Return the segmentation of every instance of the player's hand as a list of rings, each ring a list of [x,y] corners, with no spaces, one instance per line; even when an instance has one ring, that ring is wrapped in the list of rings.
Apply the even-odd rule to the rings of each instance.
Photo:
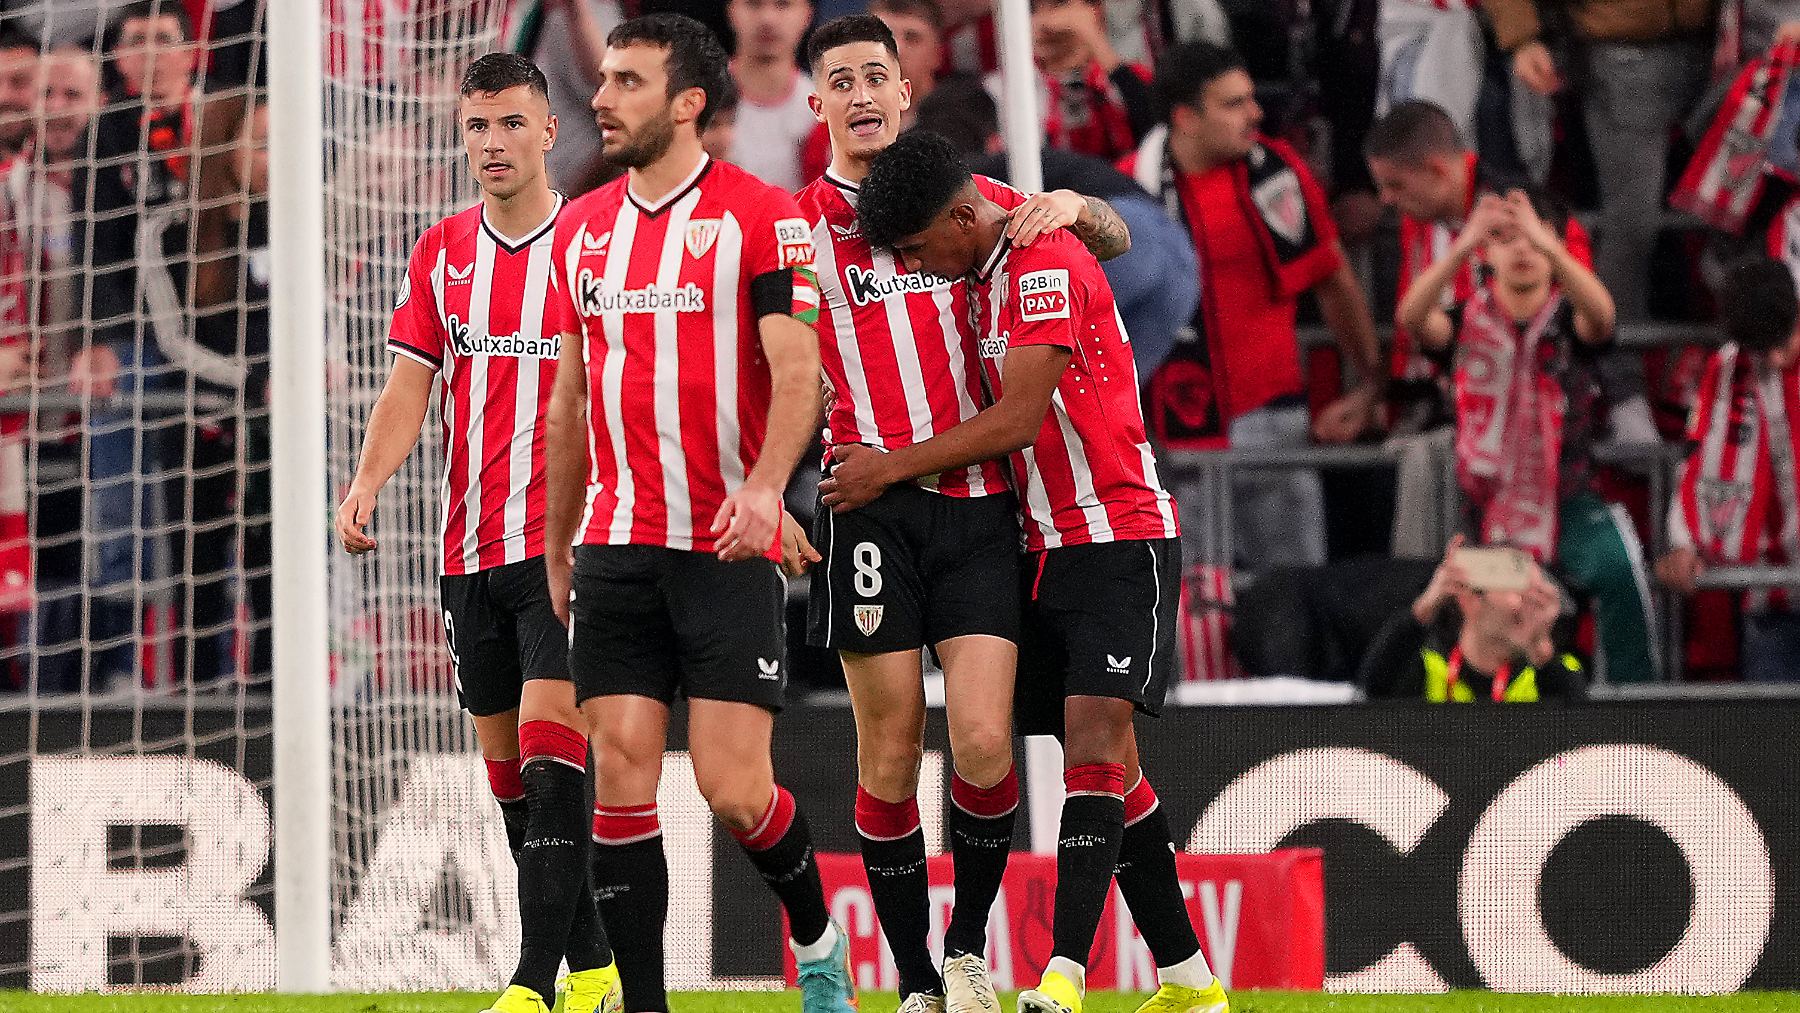
[[[1043,236],[1053,231],[1073,226],[1086,206],[1086,199],[1070,190],[1059,190],[1053,192],[1034,194],[1010,213],[1005,233],[1016,248],[1028,247]]]
[[[549,597],[557,618],[566,629],[569,624],[572,593],[573,547],[567,547],[559,551],[552,549],[544,554]]]
[[[842,513],[865,506],[881,496],[893,482],[884,472],[886,454],[858,443],[831,447],[832,467],[830,476],[821,482],[819,487],[823,504],[835,512]]]
[[[336,518],[336,530],[345,551],[356,556],[374,550],[377,546],[376,541],[365,533],[364,529],[371,519],[375,508],[376,496],[374,492],[353,485],[338,510]]]
[[[1698,553],[1692,548],[1678,548],[1667,553],[1656,562],[1655,573],[1659,581],[1685,595],[1695,593],[1697,580],[1704,570],[1704,564]]]
[[[1513,56],[1513,71],[1516,77],[1534,91],[1545,96],[1553,95],[1561,89],[1563,83],[1550,51],[1542,42],[1532,41],[1516,49]]]
[[[99,344],[77,351],[70,364],[69,385],[70,392],[75,395],[102,398],[113,396],[116,392],[120,364],[116,353],[109,345]]]
[[[744,561],[763,555],[775,540],[782,513],[781,491],[747,482],[735,492],[726,497],[714,519],[710,531],[717,537],[716,552],[719,559],[726,562]]]
[[[810,541],[804,528],[791,514],[784,510],[782,514],[781,540],[782,550],[781,568],[791,578],[798,578],[805,575],[812,565],[821,561],[822,557]]]
[[[1372,388],[1361,388],[1339,398],[1327,406],[1313,422],[1313,435],[1319,442],[1329,444],[1342,444],[1354,441],[1375,424],[1377,398]]]

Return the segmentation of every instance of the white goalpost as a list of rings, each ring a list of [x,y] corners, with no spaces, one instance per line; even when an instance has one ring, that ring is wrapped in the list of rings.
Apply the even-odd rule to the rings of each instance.
[[[331,988],[331,787],[326,539],[319,520],[327,515],[324,307],[323,23],[317,3],[274,3],[266,13],[269,45],[271,188],[280,197],[271,203],[271,384],[274,610],[273,730],[275,907],[278,988],[285,992],[324,992]]]

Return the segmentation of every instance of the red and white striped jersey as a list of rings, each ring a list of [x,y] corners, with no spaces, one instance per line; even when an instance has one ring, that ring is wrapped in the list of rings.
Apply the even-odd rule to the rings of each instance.
[[[1009,348],[1048,344],[1070,350],[1070,360],[1052,396],[1050,409],[1034,443],[1011,457],[1014,477],[1022,486],[1020,501],[1027,552],[1090,543],[1177,537],[1178,527],[1173,500],[1160,482],[1142,414],[1132,350],[1111,289],[1097,261],[1069,232],[1058,230],[1019,250],[1003,240],[974,278],[971,295],[977,302],[982,366],[994,400],[1003,396],[1003,363]]]
[[[442,574],[466,574],[539,556],[544,552],[545,447],[543,421],[554,380],[560,341],[551,290],[554,226],[565,202],[559,194],[552,215],[523,238],[511,239],[491,228],[479,204],[433,225],[415,245],[393,317],[387,348],[438,371],[445,462],[442,483]]]
[[[891,451],[938,435],[973,416],[983,405],[974,330],[969,311],[967,286],[961,281],[933,274],[906,272],[889,250],[876,250],[861,234],[856,218],[857,185],[828,174],[798,193],[797,200],[812,228],[822,297],[819,325],[822,368],[829,386],[825,435],[826,445],[859,443]],[[1009,487],[998,460],[920,480],[919,485],[953,496],[979,496],[1006,491]],[[1024,194],[977,174],[975,183],[987,198],[1009,210],[1023,203]]]
[[[575,201],[557,228],[561,330],[582,339],[589,401],[589,479],[578,544],[640,544],[709,553],[716,547],[709,528],[726,495],[740,487],[761,453],[771,395],[771,377],[756,323],[762,314],[787,313],[812,324],[819,305],[811,230],[791,197],[733,165],[703,158],[686,182],[652,205],[631,194],[626,176]],[[768,549],[778,559],[779,540]]]

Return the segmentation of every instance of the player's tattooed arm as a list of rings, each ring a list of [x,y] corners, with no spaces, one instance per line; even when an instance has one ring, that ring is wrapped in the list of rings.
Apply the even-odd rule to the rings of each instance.
[[[1042,236],[1059,228],[1068,228],[1097,259],[1104,261],[1121,255],[1130,248],[1130,232],[1121,217],[1105,201],[1066,189],[1033,195],[1011,213],[1006,234],[1015,247],[1028,247]]]
[[[1131,240],[1129,229],[1124,221],[1109,204],[1097,197],[1083,196],[1084,208],[1071,230],[1098,260],[1105,261],[1117,257],[1130,250]]]

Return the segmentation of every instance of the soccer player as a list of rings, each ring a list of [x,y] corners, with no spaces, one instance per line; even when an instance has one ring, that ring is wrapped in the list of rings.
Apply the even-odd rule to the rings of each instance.
[[[1160,483],[1144,427],[1131,351],[1100,265],[1070,235],[1057,231],[1024,249],[1006,238],[1007,212],[981,194],[952,144],[934,133],[905,134],[874,159],[859,195],[858,223],[869,243],[893,249],[908,270],[969,278],[989,407],[938,436],[886,452],[840,447],[835,472],[821,485],[825,503],[840,511],[860,508],[893,484],[1005,456],[1020,488],[1027,553],[1021,584],[1025,596],[1018,696],[1020,731],[1061,736],[1067,762],[1054,904],[1054,952],[1041,983],[1018,999],[1025,1013],[1081,1013],[1086,964],[1114,873],[1157,963],[1161,988],[1141,1009],[1158,1013],[1225,1013],[1228,1001],[1201,954],[1180,892],[1167,825],[1139,768],[1132,714],[1160,710],[1173,660],[1179,557],[1174,504]]]
[[[661,959],[669,883],[655,804],[671,704],[678,692],[688,700],[688,744],[700,793],[782,902],[788,917],[806,1013],[848,1013],[854,1006],[846,936],[830,922],[806,820],[772,774],[772,720],[785,691],[784,587],[778,568],[782,491],[812,436],[820,408],[816,284],[810,231],[790,196],[703,152],[699,134],[731,84],[721,46],[702,24],[681,15],[656,14],[625,21],[610,34],[594,105],[607,158],[628,174],[575,202],[557,226],[562,356],[549,415],[549,566],[553,600],[571,619],[571,667],[597,743],[596,882],[604,916],[631,929],[620,938],[627,1004],[633,1011],[666,1010]]]
[[[557,136],[543,73],[527,59],[513,54],[489,54],[472,63],[460,87],[459,123],[482,202],[427,229],[413,250],[395,310],[388,346],[395,355],[391,374],[373,412],[358,470],[337,515],[337,532],[346,551],[358,555],[378,548],[367,531],[378,493],[412,450],[427,412],[434,375],[440,385],[445,464],[440,593],[460,699],[471,714],[519,870],[521,956],[512,982],[490,1009],[496,1013],[547,1013],[555,998],[555,978],[565,953],[570,967],[568,1011],[618,1013],[619,974],[595,906],[587,872],[585,775],[588,725],[578,708],[567,660],[567,635],[552,606],[545,566],[545,409],[557,369],[560,319],[551,287],[554,230],[565,201],[549,184],[544,161]]]
[[[1018,798],[1009,721],[1019,625],[1016,500],[998,460],[898,484],[863,509],[840,515],[819,511],[813,541],[826,552],[809,600],[809,640],[839,650],[858,725],[856,824],[874,904],[898,970],[902,1013],[977,1013],[998,1008],[985,961],[987,919],[1006,867]],[[831,139],[832,167],[797,196],[819,253],[821,359],[831,392],[825,442],[895,449],[939,433],[976,414],[982,396],[966,287],[959,278],[902,271],[891,252],[871,246],[856,226],[856,193],[872,159],[896,138],[911,100],[893,34],[882,19],[864,14],[822,24],[809,39],[807,58],[814,73],[814,109]],[[928,951],[929,888],[916,794],[926,709],[919,652],[929,643],[943,667],[954,765],[949,822],[957,895],[946,933],[942,976]],[[1030,198],[984,177],[974,177],[984,194],[1015,213],[1011,224],[1027,243],[1045,230],[1069,225],[1107,256],[1124,251],[1128,233],[1108,206],[1066,191]]]

